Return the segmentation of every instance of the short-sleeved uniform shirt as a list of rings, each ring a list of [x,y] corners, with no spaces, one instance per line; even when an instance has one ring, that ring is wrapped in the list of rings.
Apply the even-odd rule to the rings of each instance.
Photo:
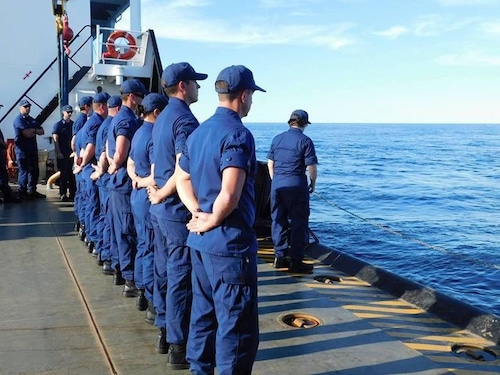
[[[129,157],[134,161],[136,174],[143,178],[149,176],[151,173],[151,168],[153,153],[153,141],[152,139],[153,123],[145,121],[142,125],[136,132],[132,140],[132,142]]]
[[[35,119],[28,115],[19,114],[14,120],[15,140],[15,150],[17,158],[22,158],[37,155],[38,151],[36,137],[30,138],[25,137],[22,133],[22,131],[30,128],[41,129],[41,127]]]
[[[305,173],[307,166],[317,164],[318,162],[314,146],[313,141],[299,129],[291,127],[289,130],[278,135],[273,139],[270,150],[267,156],[269,160],[274,160],[274,174],[272,182],[272,188],[276,189],[284,187],[290,188],[295,187],[302,190],[308,190],[307,177]]]
[[[168,104],[158,117],[156,124],[153,128],[153,142],[154,146],[153,159],[155,165],[154,170],[154,178],[157,185],[163,187],[174,172],[176,163],[176,155],[182,153],[188,136],[199,126],[199,122],[192,113],[186,102],[177,98],[170,98]],[[155,205],[151,205],[150,212],[158,217],[173,221],[187,221],[189,212],[185,207],[176,193],[163,202]]]
[[[107,152],[110,157],[113,158],[116,151],[116,138],[121,135],[126,137],[131,142],[133,137],[139,126],[139,122],[134,113],[130,108],[124,105],[113,119],[109,127],[107,141],[108,147]],[[131,181],[126,170],[126,158],[125,161],[122,165],[118,167],[117,173],[112,175],[108,184],[109,188],[120,192],[124,194],[129,194],[132,190]]]
[[[72,135],[74,136],[78,133],[80,129],[84,126],[88,118],[86,113],[80,112],[77,117],[74,123],[73,122]]]
[[[199,251],[222,256],[238,256],[249,251],[257,252],[257,243],[255,233],[252,228],[255,220],[254,186],[257,169],[254,138],[251,133],[242,123],[238,114],[227,108],[219,107],[213,116],[199,126],[189,137],[179,163],[181,168],[190,175],[192,184],[200,206],[201,211],[212,212],[214,202],[221,190],[222,172],[229,167],[242,168],[246,173],[246,178],[237,208],[217,227],[201,235],[190,232],[187,243],[191,247]]]
[[[88,144],[96,145],[97,132],[104,119],[100,114],[94,112],[88,119],[82,129],[78,132],[77,137],[79,144],[84,146],[81,148],[86,148]],[[84,178],[89,179],[93,169],[91,165],[96,163],[96,158],[94,154],[94,158],[87,163],[84,168]]]
[[[108,134],[109,126],[113,117],[111,116],[107,116],[99,127],[96,138],[96,147],[95,151],[96,159],[98,159],[102,153],[106,151],[106,143]],[[109,181],[110,176],[108,173],[104,173],[99,179],[96,183],[99,186],[105,187]]]
[[[59,148],[64,157],[69,157],[72,152],[71,147],[72,130],[73,126],[73,122],[71,119],[67,122],[62,119],[54,124],[52,134],[57,134],[58,138]]]

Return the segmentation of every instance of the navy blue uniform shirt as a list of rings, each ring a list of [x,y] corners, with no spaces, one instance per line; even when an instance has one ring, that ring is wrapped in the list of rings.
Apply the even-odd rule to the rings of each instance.
[[[83,144],[83,148],[86,148],[87,144],[91,144],[95,146],[96,144],[97,133],[100,126],[104,120],[102,116],[98,113],[94,112],[89,118],[81,130],[78,132],[77,137],[79,139],[79,143]],[[94,155],[94,160],[89,161],[86,167],[91,168],[90,163],[96,163],[95,157]]]
[[[278,135],[273,140],[267,158],[274,161],[274,174],[272,184],[273,189],[284,187],[296,187],[302,189],[308,189],[307,177],[305,173],[307,166],[317,164],[318,162],[312,140],[299,129],[290,127],[289,130]]]
[[[87,120],[87,114],[80,112],[77,117],[77,118],[73,124],[72,133],[73,136],[76,135],[79,131],[85,124]]]
[[[106,143],[108,134],[109,126],[113,117],[108,115],[104,121],[103,121],[98,130],[96,140],[96,149],[95,153],[96,159],[99,159],[101,154],[106,151]],[[99,186],[106,186],[109,181],[110,176],[108,173],[104,173],[99,179],[96,183]]]
[[[234,167],[242,169],[246,172],[246,178],[238,205],[224,220],[221,225],[201,235],[190,232],[187,243],[191,247],[199,251],[223,256],[240,255],[248,251],[257,251],[257,243],[255,234],[252,228],[255,220],[255,199],[254,186],[257,169],[254,138],[251,133],[242,123],[237,113],[227,108],[218,107],[215,114],[197,128],[188,139],[185,149],[179,163],[180,167],[190,175],[195,194],[198,198],[200,209],[205,212],[212,212],[214,202],[221,190],[222,174],[223,170],[229,167]]]
[[[14,120],[15,140],[15,150],[17,157],[24,157],[37,155],[38,151],[36,137],[30,138],[25,137],[22,133],[23,130],[33,128],[37,129],[41,129],[41,127],[34,118],[28,115],[23,115],[19,114]]]
[[[52,134],[57,134],[58,138],[59,148],[64,157],[69,157],[72,152],[71,147],[71,143],[73,122],[71,119],[67,122],[62,119],[54,124]]]
[[[136,174],[141,177],[146,177],[150,175],[153,152],[153,143],[152,139],[153,123],[145,121],[142,126],[138,129],[133,138],[132,141],[130,153],[130,158],[134,161]]]
[[[108,146],[107,153],[112,159],[116,151],[116,138],[121,135],[126,137],[131,142],[133,137],[139,126],[139,122],[134,113],[128,106],[122,106],[117,114],[113,119],[109,127],[107,140]],[[126,168],[127,163],[125,157],[125,161],[118,168],[116,173],[111,176],[108,186],[111,189],[119,191],[125,194],[130,193],[132,189],[131,181],[127,173]]]
[[[192,113],[186,102],[177,98],[170,98],[168,104],[158,117],[156,124],[153,128],[153,141],[154,145],[153,160],[155,165],[154,172],[154,178],[155,182],[159,187],[163,187],[167,181],[174,173],[176,161],[175,155],[182,153],[189,135],[199,126],[199,122]],[[158,217],[174,221],[186,221],[188,217],[189,212],[180,200],[176,192],[163,202],[151,206],[149,211]]]

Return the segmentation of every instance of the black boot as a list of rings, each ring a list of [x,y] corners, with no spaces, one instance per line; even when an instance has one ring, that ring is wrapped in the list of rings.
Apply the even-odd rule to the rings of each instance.
[[[138,297],[139,295],[139,291],[136,286],[134,281],[132,280],[126,280],[125,283],[122,294],[125,297],[131,297],[129,298]]]
[[[176,370],[189,369],[189,364],[186,359],[186,345],[171,344],[169,348],[168,364],[172,369]]]
[[[96,258],[96,265],[98,266],[102,266],[104,265],[104,261],[102,259],[101,253],[97,253]]]
[[[114,273],[113,276],[113,284],[116,285],[123,285],[125,284],[125,280],[122,275],[121,271],[117,269]]]
[[[108,261],[104,261],[102,267],[102,273],[106,275],[114,275],[116,271],[112,266],[112,265],[111,261],[107,260]]]
[[[168,352],[168,348],[169,346],[166,340],[166,328],[160,328],[157,340],[156,347],[156,351],[161,354],[165,354]]]
[[[313,273],[313,266],[314,265],[305,263],[302,261],[296,261],[292,260],[289,267],[289,271],[293,273],[305,274],[309,274]]]
[[[86,238],[85,227],[83,223],[80,223],[79,229],[78,232],[78,237],[81,241],[85,241]]]
[[[145,296],[145,290],[143,289],[138,288],[138,294],[136,302],[136,306],[139,311],[146,311],[148,307],[148,301]]]
[[[155,321],[156,315],[156,314],[153,303],[152,301],[148,301],[148,304],[145,316],[145,322],[148,324],[153,325]]]

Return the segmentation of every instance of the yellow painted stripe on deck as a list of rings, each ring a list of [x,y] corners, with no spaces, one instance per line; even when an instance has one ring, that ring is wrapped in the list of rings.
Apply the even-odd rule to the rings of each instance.
[[[468,345],[478,346],[489,345],[490,343],[486,340],[478,336],[436,336],[433,335],[429,336],[424,336],[420,337],[420,340],[429,341],[447,341],[448,343]]]
[[[376,307],[372,305],[367,306],[359,305],[345,305],[343,307],[351,311],[353,310],[360,311],[375,311],[380,312],[393,313],[409,315],[421,314],[422,310],[414,308],[396,308],[380,307]]]
[[[354,313],[354,315],[360,318],[372,319],[373,318],[391,318],[391,315],[372,313]]]
[[[377,298],[380,299],[384,299],[388,298],[387,294],[380,292],[376,292],[367,288],[360,289],[350,288],[343,288],[345,289],[337,288],[329,288],[321,289],[318,293],[329,293],[329,291],[335,293],[328,296],[333,297],[343,295],[354,297],[360,296],[358,297],[365,299],[370,299],[370,297],[373,299]]]
[[[428,351],[447,352],[451,352],[451,348],[450,345],[438,345],[434,344],[416,343],[403,342],[406,346],[414,350],[419,351]]]
[[[435,323],[440,324],[445,323],[441,319],[437,318],[431,318],[423,316],[412,317],[408,316],[394,315],[380,314],[355,312],[351,311],[357,316],[361,318],[386,318],[391,319],[391,321],[397,320],[424,324],[428,324]]]
[[[374,302],[370,302],[370,304],[377,305],[396,306],[409,306],[413,308],[415,308],[414,306],[406,302],[406,301],[396,299],[394,300],[378,301]]]
[[[372,325],[380,328],[395,329],[406,329],[419,331],[424,332],[437,332],[453,334],[457,333],[455,328],[449,327],[424,326],[423,325],[397,324],[393,322],[380,322],[374,321],[376,322],[371,322]]]

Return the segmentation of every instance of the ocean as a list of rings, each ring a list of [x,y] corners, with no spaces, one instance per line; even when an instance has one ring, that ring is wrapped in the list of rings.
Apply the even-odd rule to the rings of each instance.
[[[313,124],[307,127],[305,132],[314,142],[319,162],[316,192],[311,195],[310,227],[323,244],[354,256],[369,263],[427,286],[493,314],[500,315],[500,125],[460,124]],[[285,123],[250,123],[245,125],[254,133],[258,159],[265,162],[272,138],[289,127]]]

